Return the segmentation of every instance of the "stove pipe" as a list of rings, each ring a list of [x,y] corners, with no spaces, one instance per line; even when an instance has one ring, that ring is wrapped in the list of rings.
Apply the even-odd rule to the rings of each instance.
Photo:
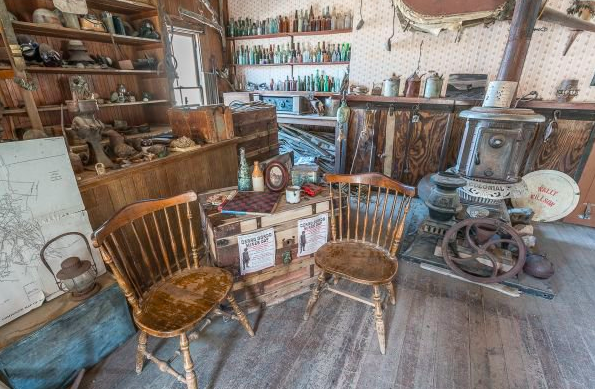
[[[545,118],[529,109],[509,108],[514,99],[529,47],[533,30],[541,8],[541,2],[537,0],[517,0],[513,16],[507,44],[496,81],[490,82],[482,107],[475,107],[460,113],[460,117],[467,119],[465,130],[457,162],[456,171],[462,176],[471,180],[492,184],[514,184],[520,181],[519,172],[529,143],[539,123],[545,122]]]

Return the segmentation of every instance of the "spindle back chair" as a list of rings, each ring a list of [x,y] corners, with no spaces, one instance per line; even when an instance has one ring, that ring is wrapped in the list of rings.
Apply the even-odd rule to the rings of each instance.
[[[196,389],[198,384],[189,350],[189,341],[198,339],[198,331],[188,333],[204,318],[208,324],[211,316],[224,315],[240,322],[251,336],[255,335],[245,315],[239,308],[230,292],[233,285],[233,277],[227,270],[211,267],[200,267],[199,253],[190,203],[197,200],[196,192],[188,192],[180,195],[165,199],[140,201],[127,206],[120,210],[93,233],[92,240],[95,247],[99,248],[104,262],[108,265],[132,308],[134,321],[140,329],[139,340],[136,362],[136,371],[140,375],[145,359],[155,362],[161,370],[173,375],[177,380],[186,384],[189,389]],[[147,335],[163,338],[180,336],[180,349],[176,353],[184,358],[185,377],[178,373],[166,362],[158,359],[146,350]],[[226,298],[236,315],[228,314],[217,307]]]
[[[383,313],[381,301],[380,288],[384,285],[388,290],[392,304],[396,304],[396,296],[393,281],[397,273],[398,267],[396,256],[404,233],[405,223],[416,189],[377,173],[354,175],[326,174],[325,179],[329,186],[331,202],[331,241],[322,246],[315,254],[316,265],[321,269],[316,286],[313,289],[304,316],[304,320],[308,319],[323,287],[333,292],[374,307],[375,320],[381,353],[385,354],[385,342]],[[332,275],[336,284],[339,279],[343,278],[358,283],[372,286],[374,290],[373,302],[327,285],[326,275]],[[354,210],[351,203],[355,200],[356,204]]]

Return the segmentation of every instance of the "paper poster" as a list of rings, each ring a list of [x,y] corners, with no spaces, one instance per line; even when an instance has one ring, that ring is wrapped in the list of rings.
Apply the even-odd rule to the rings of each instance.
[[[238,242],[240,266],[240,270],[242,275],[255,272],[268,267],[274,266],[275,262],[276,246],[274,228],[260,231],[251,234],[241,235],[238,236]]]
[[[321,214],[311,218],[298,220],[298,257],[313,254],[322,246],[327,242],[328,236],[328,218],[327,214]]]

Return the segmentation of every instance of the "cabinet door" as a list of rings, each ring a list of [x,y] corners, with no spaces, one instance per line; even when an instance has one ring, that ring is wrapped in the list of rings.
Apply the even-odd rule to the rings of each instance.
[[[581,193],[579,204],[575,210],[562,221],[569,223],[582,225],[586,226],[595,227],[595,147],[592,147],[591,152],[579,181],[579,186]]]

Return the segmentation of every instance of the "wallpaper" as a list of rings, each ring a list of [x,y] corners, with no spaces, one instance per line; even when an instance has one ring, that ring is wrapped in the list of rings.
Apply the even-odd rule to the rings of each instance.
[[[362,14],[365,22],[362,29],[351,33],[326,36],[325,41],[332,43],[352,42],[351,84],[370,86],[389,77],[394,73],[407,77],[417,68],[421,41],[423,42],[420,64],[421,73],[433,70],[448,77],[450,73],[487,73],[490,81],[495,78],[508,36],[510,22],[498,22],[488,27],[478,26],[465,29],[459,42],[455,42],[456,32],[444,31],[438,36],[420,33],[402,32],[399,23],[395,22],[395,35],[392,40],[392,51],[386,51],[384,46],[392,31],[392,11],[389,0],[363,0]],[[571,31],[561,26],[538,21],[536,28],[547,27],[547,32],[536,31],[533,36],[518,93],[522,95],[534,90],[545,100],[555,99],[555,92],[560,82],[566,78],[579,79],[579,93],[574,101],[595,101],[595,87],[589,85],[595,74],[595,33],[581,33],[566,56],[561,55]],[[309,0],[229,0],[230,18],[247,17],[256,19],[291,14],[297,9],[305,9],[313,5],[315,14],[319,14],[323,6],[329,6],[342,13],[351,10],[354,17],[354,26],[359,20],[359,0],[330,0],[316,4]],[[290,67],[242,68],[238,71],[248,81],[259,83],[287,77]],[[330,75],[341,76],[345,70],[345,66],[321,66],[320,69]],[[265,45],[289,42],[288,37],[274,40],[240,41],[236,44],[256,43]],[[572,0],[549,0],[548,6],[564,11]],[[311,74],[317,67],[313,66],[303,67],[295,66],[295,75]],[[309,37],[305,39],[298,37],[295,41],[317,43],[320,37]]]

